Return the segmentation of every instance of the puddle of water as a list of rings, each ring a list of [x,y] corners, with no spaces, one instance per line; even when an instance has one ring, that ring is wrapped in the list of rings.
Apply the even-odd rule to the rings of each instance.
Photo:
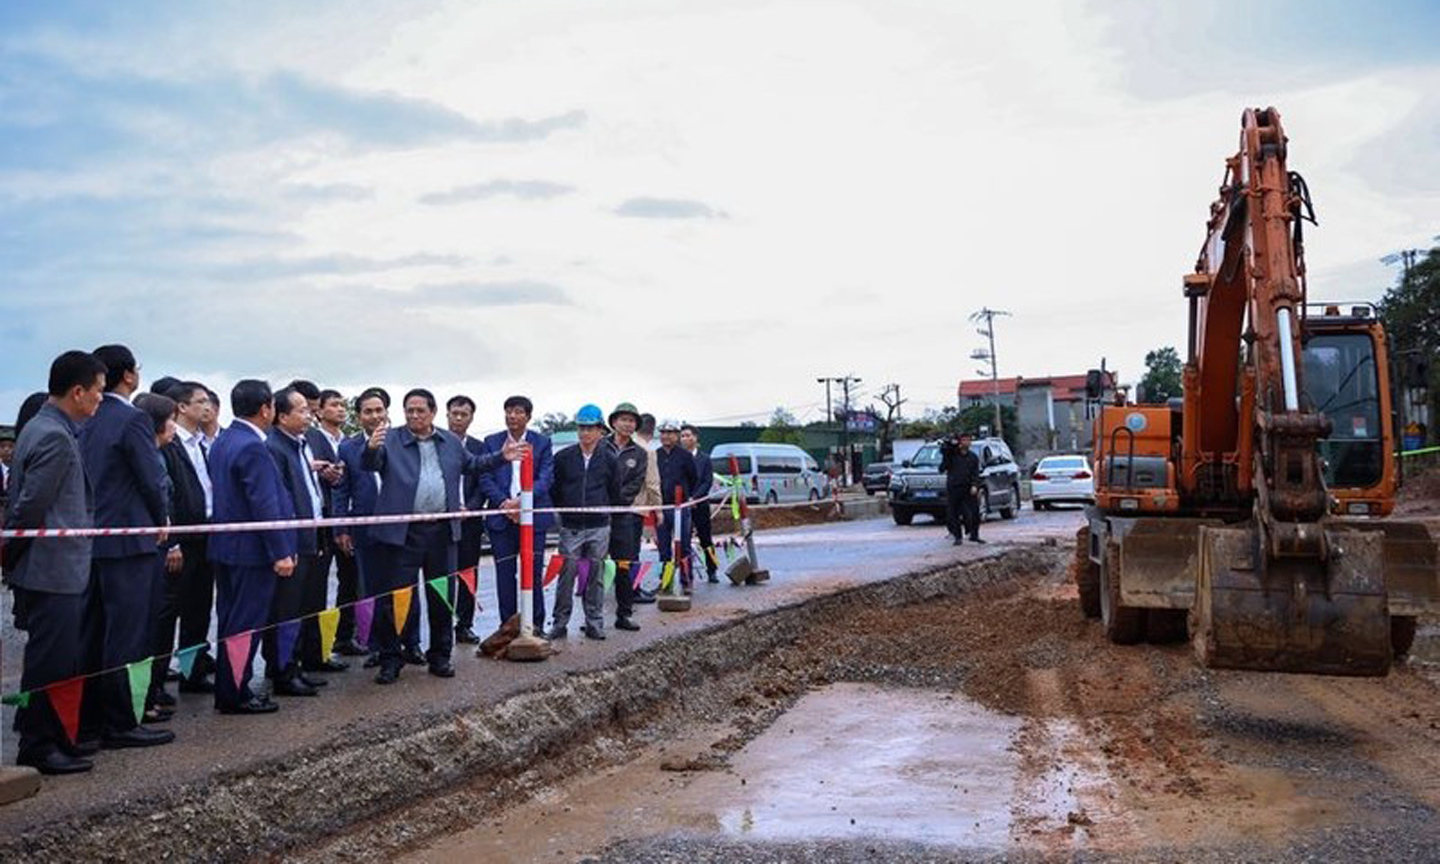
[[[684,740],[647,752],[631,764],[580,778],[498,818],[458,833],[412,856],[414,861],[525,861],[580,856],[620,839],[679,833],[720,834],[764,840],[875,837],[970,847],[1006,847],[1038,820],[1064,825],[1076,778],[1060,763],[1044,778],[1029,777],[1016,743],[1022,721],[988,710],[958,694],[841,683],[810,694],[730,760],[727,770],[681,773],[661,771],[661,763],[709,753],[709,744],[732,730],[721,727],[700,728]]]

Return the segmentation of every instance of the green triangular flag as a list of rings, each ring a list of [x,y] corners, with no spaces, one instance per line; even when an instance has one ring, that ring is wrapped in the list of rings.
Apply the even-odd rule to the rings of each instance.
[[[614,583],[616,577],[617,567],[615,560],[608,558],[604,560],[603,583],[603,591],[610,591]]]
[[[9,705],[19,708],[28,708],[30,704],[31,693],[28,691],[7,694],[0,698],[0,704]]]
[[[448,576],[441,576],[427,581],[429,585],[440,597],[452,614],[454,613],[454,605],[450,596]]]
[[[154,662],[152,658],[146,659],[128,664],[126,668],[130,686],[132,707],[137,723],[143,723],[146,699],[150,684]]]

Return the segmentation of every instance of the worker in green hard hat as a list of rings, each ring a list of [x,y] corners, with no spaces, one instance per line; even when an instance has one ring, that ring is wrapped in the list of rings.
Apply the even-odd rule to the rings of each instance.
[[[621,402],[608,417],[612,433],[604,442],[615,454],[620,481],[620,499],[622,504],[633,506],[653,506],[661,503],[658,466],[654,453],[641,445],[633,436],[641,416],[633,403]],[[615,626],[617,630],[638,630],[640,626],[632,621],[634,603],[637,599],[633,584],[633,570],[638,568],[644,517],[639,513],[617,513],[612,515],[609,554],[618,566],[615,584],[617,615]]]

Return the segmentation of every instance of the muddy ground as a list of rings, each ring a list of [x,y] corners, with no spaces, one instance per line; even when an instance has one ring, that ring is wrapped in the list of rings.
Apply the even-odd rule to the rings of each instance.
[[[748,861],[953,860],[961,858],[1172,860],[1436,860],[1440,853],[1440,694],[1430,667],[1402,666],[1385,679],[1346,679],[1205,671],[1195,665],[1187,645],[1112,647],[1078,612],[1064,550],[1015,552],[1010,564],[971,565],[945,577],[948,587],[859,602],[833,602],[796,619],[782,641],[755,663],[692,685],[689,693],[659,702],[645,717],[578,737],[572,750],[539,755],[534,769],[497,786],[492,778],[396,812],[309,848],[309,858],[414,856],[418,860],[472,859],[504,830],[546,840],[546,860],[649,861]],[[776,842],[750,839],[713,818],[616,821],[581,831],[578,809],[585,796],[654,788],[659,796],[720,774],[734,781],[748,744],[783,720],[800,699],[840,681],[928,691],[1014,719],[1008,747],[1017,770],[1014,790],[997,814],[1007,827],[1001,838],[963,847],[834,833]],[[951,754],[956,774],[965,772],[963,754]],[[1422,631],[1420,654],[1435,634]],[[1060,795],[1065,807],[1040,806]]]

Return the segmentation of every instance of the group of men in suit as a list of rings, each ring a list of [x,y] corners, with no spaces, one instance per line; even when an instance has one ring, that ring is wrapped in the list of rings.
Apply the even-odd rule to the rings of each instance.
[[[68,351],[52,363],[48,392],[20,432],[10,469],[5,524],[14,527],[141,527],[151,533],[10,543],[5,549],[4,578],[16,594],[16,625],[28,632],[21,688],[32,691],[88,673],[78,736],[64,731],[61,706],[37,699],[17,713],[21,762],[54,774],[89,770],[98,749],[166,744],[174,734],[148,724],[166,720],[176,701],[163,689],[170,654],[198,645],[180,685],[182,692],[213,692],[216,710],[230,714],[265,714],[278,710],[271,696],[315,696],[327,682],[321,674],[349,668],[338,656],[323,656],[317,613],[326,608],[332,568],[343,613],[333,653],[368,657],[379,684],[396,682],[406,664],[424,665],[436,677],[453,677],[453,644],[476,642],[473,595],[458,589],[453,573],[479,563],[483,535],[488,535],[495,563],[500,622],[518,614],[520,459],[532,455],[534,507],[671,505],[710,492],[709,457],[680,447],[680,425],[663,422],[658,447],[636,433],[650,418],[624,402],[603,422],[595,405],[579,412],[580,444],[556,457],[549,438],[529,428],[534,404],[516,395],[504,401],[505,429],[481,439],[468,434],[477,406],[465,395],[448,400],[445,427],[438,426],[435,395],[417,387],[403,397],[404,426],[389,428],[390,395],[380,387],[367,389],[353,402],[361,432],[344,436],[348,407],[342,395],[300,379],[274,393],[264,380],[242,379],[229,394],[234,422],[220,431],[218,396],[200,383],[164,379],[140,396],[140,365],[126,347],[110,344],[91,353]],[[541,581],[547,532],[558,522],[566,569],[550,637],[563,638],[577,562],[590,560],[596,587],[604,558],[616,560],[617,629],[638,630],[632,609],[655,595],[635,588],[629,570],[639,557],[643,521],[637,513],[540,515],[534,515],[533,621],[542,629],[547,616]],[[421,518],[373,526],[168,534],[174,526],[409,513]],[[142,717],[137,718],[126,667],[148,656],[159,657]],[[357,645],[353,600],[377,596],[368,645]],[[603,640],[602,596],[585,592],[585,635]],[[394,591],[421,585],[418,575],[444,591],[416,590],[405,621],[396,628]],[[264,653],[269,693],[251,686],[256,649]],[[659,523],[662,559],[670,560],[673,513]],[[430,643],[420,651],[419,607],[424,603]],[[228,647],[210,654],[211,602],[217,636]],[[445,515],[480,509],[499,510],[481,520]],[[688,551],[689,515],[678,526]]]

